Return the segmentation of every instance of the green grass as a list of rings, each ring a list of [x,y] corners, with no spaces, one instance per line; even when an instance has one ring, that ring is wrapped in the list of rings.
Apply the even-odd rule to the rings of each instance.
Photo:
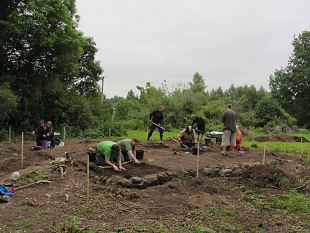
[[[148,133],[149,132],[140,130],[141,131],[135,130],[129,130],[127,133],[128,138],[136,138],[142,140],[146,140],[147,138]],[[177,130],[173,130],[171,131],[165,131],[164,133],[163,140],[166,140],[170,138],[168,137],[172,137],[177,138],[179,133]],[[158,130],[155,130],[152,135],[151,140],[160,140],[159,134]]]

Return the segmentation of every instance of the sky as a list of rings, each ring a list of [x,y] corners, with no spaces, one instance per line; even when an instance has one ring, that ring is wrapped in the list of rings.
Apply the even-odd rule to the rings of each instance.
[[[191,81],[195,72],[199,72],[205,79],[208,89],[216,88],[220,86],[225,89],[232,85],[252,85],[268,88],[268,78],[275,70],[286,66],[289,58],[293,51],[292,42],[294,36],[305,30],[310,30],[310,0],[146,0],[77,0],[77,10],[80,17],[79,29],[87,36],[93,37],[98,49],[97,58],[104,70],[104,91],[108,99],[114,95],[125,96],[130,89],[136,91],[136,85],[145,86],[146,82],[150,82],[156,86],[160,86],[165,79],[170,88],[180,82],[187,83]]]

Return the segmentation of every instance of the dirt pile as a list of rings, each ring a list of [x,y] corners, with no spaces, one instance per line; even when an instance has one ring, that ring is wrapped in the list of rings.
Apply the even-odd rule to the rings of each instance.
[[[278,135],[280,136],[264,136],[256,137],[255,140],[259,142],[264,142],[271,141],[276,142],[274,141],[285,142],[301,142],[305,143],[310,141],[304,137],[294,136],[284,136]]]
[[[271,165],[257,165],[255,166],[249,167],[244,170],[241,174],[240,182],[241,180],[241,182],[246,184],[251,187],[258,188],[274,187],[277,188],[289,189],[297,186],[297,181],[292,177],[287,174],[281,170]]]

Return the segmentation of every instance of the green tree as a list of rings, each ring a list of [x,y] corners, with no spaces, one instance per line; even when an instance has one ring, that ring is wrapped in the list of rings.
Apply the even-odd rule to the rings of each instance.
[[[202,76],[202,75],[197,72],[196,72],[193,77],[193,81],[191,82],[190,83],[190,90],[194,92],[195,93],[200,93],[198,92],[204,93],[206,88],[205,82],[203,77]]]
[[[6,123],[5,121],[7,121],[12,113],[16,110],[18,98],[14,94],[10,89],[8,83],[5,83],[0,86],[0,113],[1,111],[0,120],[0,126],[2,123],[2,125]]]
[[[296,37],[295,37],[292,44],[294,48],[293,54],[292,54],[286,67],[275,71],[273,75],[270,76],[270,80],[269,84],[273,95],[288,112],[297,119],[299,126],[305,126],[310,130],[310,111],[309,113],[310,106],[310,31],[305,31]]]

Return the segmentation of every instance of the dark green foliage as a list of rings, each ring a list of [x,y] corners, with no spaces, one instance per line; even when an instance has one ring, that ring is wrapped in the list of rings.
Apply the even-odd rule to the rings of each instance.
[[[305,126],[310,130],[310,111],[309,113],[310,105],[310,31],[305,31],[293,39],[293,44],[294,50],[292,55],[289,60],[287,67],[276,70],[274,74],[270,78],[270,87],[273,95],[287,111],[289,113],[296,118],[300,126]]]
[[[12,124],[16,130],[32,130],[38,119],[52,120],[55,126],[66,123],[82,130],[99,125],[102,121],[111,120],[112,114],[111,104],[106,101],[102,101],[102,97],[99,93],[98,84],[102,71],[99,62],[95,60],[96,49],[94,41],[90,38],[84,36],[81,32],[77,30],[78,16],[76,15],[75,0],[17,0],[13,1],[2,1],[0,7],[1,11],[0,18],[0,83],[8,83],[9,92],[2,93],[5,89],[1,86],[1,95],[6,95],[4,103],[8,105],[7,112],[14,113],[11,117],[1,116],[0,124],[4,124],[4,120]]]

